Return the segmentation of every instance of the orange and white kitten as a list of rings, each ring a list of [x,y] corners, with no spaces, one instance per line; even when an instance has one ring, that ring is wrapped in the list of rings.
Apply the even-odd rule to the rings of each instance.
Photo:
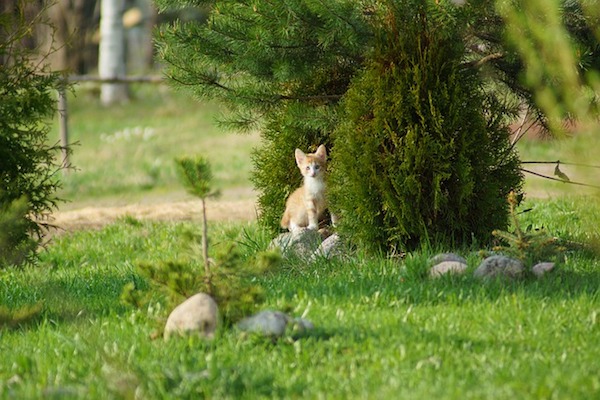
[[[286,208],[281,221],[282,227],[291,231],[301,228],[318,229],[319,220],[323,215],[326,208],[325,181],[326,160],[327,156],[325,145],[320,145],[315,153],[306,154],[299,149],[295,150],[296,163],[304,178],[303,186],[295,190],[288,198],[286,204]]]

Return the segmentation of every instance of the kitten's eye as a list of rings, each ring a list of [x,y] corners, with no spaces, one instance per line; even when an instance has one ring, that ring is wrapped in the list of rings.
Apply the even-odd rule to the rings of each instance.
[[[308,172],[310,170],[310,166],[306,166],[305,168]]]
[[[320,168],[320,166],[319,165],[315,165],[315,170],[319,170]]]

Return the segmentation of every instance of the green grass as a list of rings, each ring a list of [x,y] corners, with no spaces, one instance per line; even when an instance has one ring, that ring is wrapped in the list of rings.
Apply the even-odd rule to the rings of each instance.
[[[96,93],[84,88],[78,88],[69,97],[68,105],[69,141],[74,144],[71,161],[77,170],[65,176],[59,196],[77,204],[125,203],[145,198],[180,198],[185,196],[176,173],[174,157],[204,155],[211,164],[216,181],[221,189],[250,186],[251,163],[250,159],[251,149],[257,142],[258,134],[225,133],[217,128],[217,120],[221,112],[217,105],[198,102],[184,93],[172,91],[167,86],[149,85],[131,85],[133,100],[129,104],[104,107],[100,104]],[[53,138],[58,138],[57,120],[51,134]]]
[[[410,254],[405,261],[359,258],[349,262],[286,263],[277,272],[260,279],[268,297],[263,308],[288,309],[296,316],[304,314],[317,326],[313,332],[298,338],[285,338],[277,342],[245,337],[230,329],[222,329],[212,343],[192,338],[167,341],[149,339],[156,326],[155,317],[165,317],[168,311],[158,297],[147,308],[136,310],[119,302],[122,286],[133,281],[144,290],[152,290],[133,268],[137,263],[176,259],[184,253],[183,232],[192,227],[189,223],[151,223],[127,218],[96,232],[78,232],[58,238],[41,256],[41,265],[35,269],[0,271],[0,303],[14,307],[42,302],[44,308],[38,320],[21,328],[0,330],[0,395],[4,398],[133,398],[136,394],[142,398],[399,398],[488,399],[595,398],[600,394],[600,266],[597,257],[586,251],[571,251],[557,272],[542,280],[480,283],[470,276],[429,280],[412,271],[422,267],[431,250]],[[598,238],[600,204],[572,199],[530,202],[527,219],[547,227],[573,233],[570,239]],[[247,259],[268,244],[268,238],[254,225],[211,225],[212,243],[238,242]],[[474,252],[464,251],[473,270],[479,260]]]

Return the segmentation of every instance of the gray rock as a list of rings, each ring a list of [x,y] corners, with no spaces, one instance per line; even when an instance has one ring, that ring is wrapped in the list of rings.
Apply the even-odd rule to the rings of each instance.
[[[290,321],[290,317],[283,313],[278,311],[265,310],[244,319],[238,322],[236,326],[242,331],[260,334],[265,336],[278,337],[283,336],[286,330],[287,325]]]
[[[474,272],[475,277],[488,279],[491,278],[498,277],[517,278],[523,275],[525,269],[523,263],[519,260],[513,259],[505,256],[497,255],[489,257],[482,261],[482,262]]]
[[[539,263],[532,267],[532,271],[534,275],[538,278],[544,277],[543,276],[547,273],[553,271],[555,266],[555,263],[551,262],[541,262],[543,263]]]
[[[462,262],[456,261],[444,261],[435,265],[430,269],[429,273],[432,278],[442,277],[442,275],[451,274],[461,275],[465,273],[467,269],[467,264]]]
[[[339,234],[335,233],[325,239],[315,251],[309,260],[313,261],[319,258],[327,258],[327,259],[343,255],[343,246]]]
[[[270,337],[281,337],[288,331],[295,334],[304,333],[315,328],[312,322],[303,318],[293,318],[282,312],[269,310],[266,310],[244,319],[237,323],[236,327],[243,332],[248,332]]]
[[[460,256],[453,253],[441,253],[434,256],[429,260],[430,264],[430,265],[434,266],[443,262],[458,262],[463,264],[467,264],[467,263],[466,259]]]
[[[218,318],[218,306],[210,295],[203,293],[199,293],[189,298],[179,305],[172,311],[167,320],[164,331],[164,338],[168,339],[173,335],[197,334],[202,337],[212,339],[217,326]]]
[[[322,242],[322,236],[318,231],[310,229],[304,228],[281,234],[270,242],[269,249],[279,249],[284,257],[294,254],[300,258],[307,259],[312,255]]]

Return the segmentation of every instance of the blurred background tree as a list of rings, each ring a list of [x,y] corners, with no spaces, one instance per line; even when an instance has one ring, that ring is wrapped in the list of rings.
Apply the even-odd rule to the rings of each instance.
[[[21,264],[34,256],[37,245],[43,236],[48,214],[57,206],[56,190],[60,187],[56,172],[63,168],[59,146],[48,144],[49,118],[53,116],[56,108],[55,92],[61,84],[60,76],[50,71],[43,58],[43,53],[28,47],[33,33],[40,24],[48,24],[42,13],[30,15],[29,1],[23,0],[15,4],[15,8],[0,17],[0,230],[0,267]],[[35,59],[42,56],[41,60]]]

